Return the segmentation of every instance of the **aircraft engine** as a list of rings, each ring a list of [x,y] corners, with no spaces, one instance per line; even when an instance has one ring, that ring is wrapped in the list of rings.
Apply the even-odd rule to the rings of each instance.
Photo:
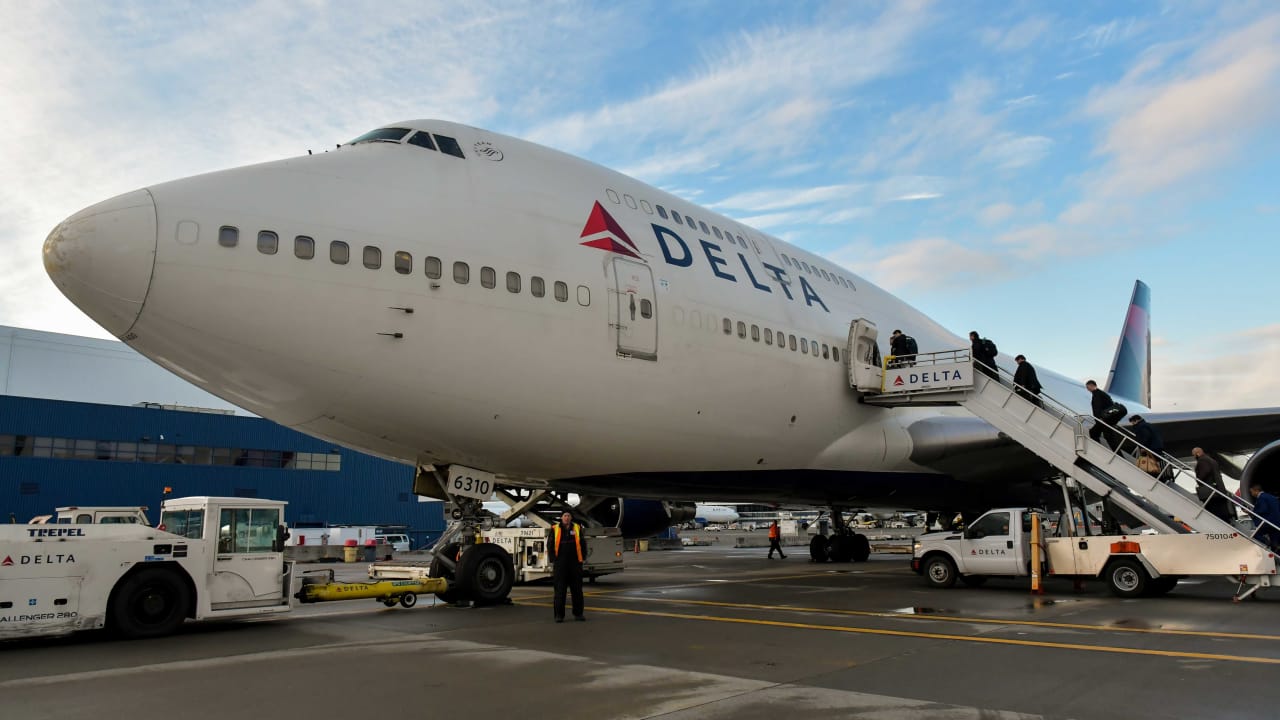
[[[591,509],[589,515],[595,520],[606,526],[618,528],[625,539],[636,539],[650,537],[672,526],[691,521],[694,517],[695,507],[693,503],[673,502],[642,499],[608,498]]]
[[[1247,489],[1253,480],[1260,480],[1265,490],[1273,494],[1280,491],[1280,439],[1267,445],[1256,451],[1245,466],[1241,478],[1241,495],[1246,501],[1252,502]]]

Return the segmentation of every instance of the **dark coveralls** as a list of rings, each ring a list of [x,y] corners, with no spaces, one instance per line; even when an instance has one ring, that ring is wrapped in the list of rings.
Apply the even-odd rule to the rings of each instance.
[[[555,620],[560,621],[564,620],[566,588],[570,591],[572,598],[572,611],[575,619],[584,619],[583,580],[583,559],[587,555],[581,526],[575,522],[567,532],[561,523],[557,523],[553,531],[552,554],[554,589],[553,609]]]

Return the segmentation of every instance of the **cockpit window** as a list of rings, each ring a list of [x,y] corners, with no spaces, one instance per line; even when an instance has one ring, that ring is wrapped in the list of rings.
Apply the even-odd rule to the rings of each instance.
[[[425,132],[418,132],[409,138],[408,143],[431,150],[436,150],[436,147],[429,133]]]
[[[466,159],[456,139],[446,136],[437,134],[434,136],[440,152]]]
[[[411,130],[404,128],[379,128],[358,137],[347,144],[352,145],[371,142],[400,142]]]

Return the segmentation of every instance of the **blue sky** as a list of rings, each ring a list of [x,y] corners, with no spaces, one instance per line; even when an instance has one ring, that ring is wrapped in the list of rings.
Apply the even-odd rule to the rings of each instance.
[[[40,266],[40,243],[58,221],[87,204],[154,182],[323,148],[394,120],[439,117],[529,138],[615,168],[831,258],[918,306],[958,333],[977,327],[1007,350],[1076,377],[1105,376],[1134,278],[1153,286],[1157,409],[1280,405],[1280,335],[1276,283],[1280,185],[1280,9],[1273,3],[742,2],[315,3],[2,3],[0,15],[0,243],[10,264],[0,276],[0,324],[105,336],[55,291]]]

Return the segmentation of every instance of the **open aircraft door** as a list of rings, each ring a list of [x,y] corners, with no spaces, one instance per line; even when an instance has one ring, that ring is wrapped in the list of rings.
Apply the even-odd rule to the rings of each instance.
[[[851,323],[848,340],[847,352],[850,386],[862,392],[881,392],[883,388],[883,372],[880,352],[878,348],[878,331],[874,323],[863,318],[858,318]]]
[[[640,359],[657,361],[657,322],[656,299],[651,268],[645,264],[621,258],[613,258],[613,268],[615,291],[611,295],[610,321],[615,331],[618,354]]]

